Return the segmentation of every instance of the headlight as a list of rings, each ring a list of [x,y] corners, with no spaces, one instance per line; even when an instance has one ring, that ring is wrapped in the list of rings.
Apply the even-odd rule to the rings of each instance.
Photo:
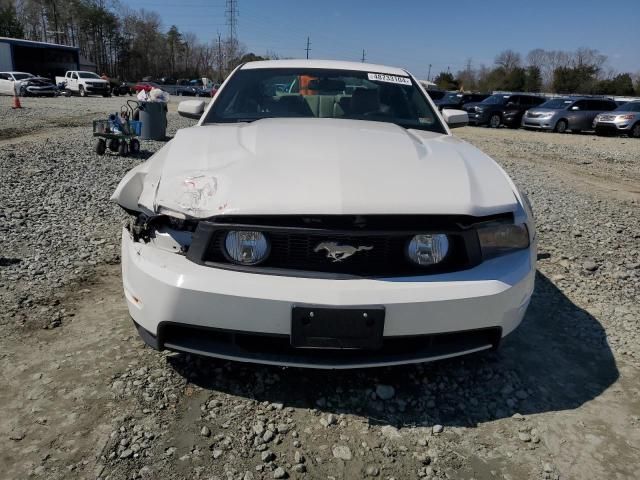
[[[627,114],[625,115],[617,115],[617,120],[631,120],[635,118],[635,115],[633,114]]]
[[[225,249],[229,259],[235,263],[243,265],[255,265],[265,260],[269,252],[269,244],[264,234],[260,232],[252,231],[229,231],[226,236],[225,241]]]
[[[547,119],[552,117],[554,114],[551,112],[545,112],[540,114],[539,118],[543,118]]]
[[[525,224],[497,224],[478,229],[478,235],[483,257],[485,259],[489,258],[512,251],[527,248],[529,245],[529,233]]]
[[[408,257],[415,263],[422,266],[427,266],[439,263],[446,257],[449,249],[449,242],[447,236],[443,234],[421,234],[413,237],[408,246]]]
[[[477,107],[476,105],[475,110],[476,112],[481,113],[483,112],[483,107]]]

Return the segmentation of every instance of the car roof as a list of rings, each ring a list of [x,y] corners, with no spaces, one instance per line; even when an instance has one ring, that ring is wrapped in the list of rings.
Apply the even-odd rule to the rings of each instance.
[[[32,74],[27,72],[13,71],[2,71],[4,72],[0,72],[0,73],[11,74],[21,74],[32,75]]]
[[[242,70],[252,69],[283,68],[312,68],[360,71],[406,76],[408,72],[401,68],[381,65],[356,62],[329,60],[288,59],[290,60],[277,60],[257,61],[245,63],[241,68]]]

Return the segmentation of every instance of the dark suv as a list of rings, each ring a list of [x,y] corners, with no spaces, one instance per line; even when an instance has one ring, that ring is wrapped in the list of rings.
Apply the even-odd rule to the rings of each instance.
[[[490,95],[487,94],[475,93],[448,92],[444,97],[439,100],[434,101],[434,102],[439,110],[448,109],[462,109],[465,104],[472,103],[477,103],[482,101]]]
[[[462,108],[468,112],[469,120],[469,124],[474,125],[487,125],[493,128],[497,128],[501,125],[505,125],[512,128],[518,128],[520,124],[525,111],[529,109],[537,106],[545,102],[546,98],[541,96],[522,94],[495,94],[488,97],[481,102],[477,103],[468,103]]]

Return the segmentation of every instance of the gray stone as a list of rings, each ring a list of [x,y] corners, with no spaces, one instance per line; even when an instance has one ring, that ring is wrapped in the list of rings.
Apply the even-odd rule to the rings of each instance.
[[[352,454],[350,449],[348,446],[338,445],[333,447],[332,452],[334,457],[343,460],[348,461],[352,459]]]
[[[388,400],[392,399],[395,395],[395,391],[394,387],[390,385],[378,384],[375,392],[378,397],[382,400]]]

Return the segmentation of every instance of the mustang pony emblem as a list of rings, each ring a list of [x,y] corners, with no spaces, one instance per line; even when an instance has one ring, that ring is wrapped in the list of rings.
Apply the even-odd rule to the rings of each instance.
[[[329,257],[334,262],[339,262],[351,256],[360,251],[365,251],[372,250],[374,246],[360,246],[356,247],[349,245],[340,245],[336,242],[322,242],[315,247],[314,252],[318,252],[322,250],[326,250],[328,259]]]

